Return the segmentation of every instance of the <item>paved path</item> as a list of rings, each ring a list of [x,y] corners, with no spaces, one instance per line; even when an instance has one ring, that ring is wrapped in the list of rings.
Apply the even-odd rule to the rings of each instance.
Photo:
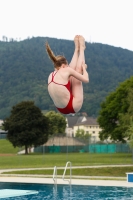
[[[81,168],[81,169],[88,168],[97,168],[112,167],[128,167],[132,166],[133,168],[133,163],[132,165],[130,164],[126,165],[105,165],[91,166],[72,166],[72,169],[76,169]],[[13,169],[15,168],[11,169],[12,168],[8,169],[0,169],[0,174],[4,172],[10,172],[13,171],[11,172],[16,171],[22,171],[26,170],[24,171],[29,170],[43,170],[41,169],[46,170],[51,169],[52,170],[55,168],[53,167],[46,167],[44,168],[19,168]],[[63,169],[66,167],[57,167],[57,169]],[[68,167],[69,169],[69,166]]]
[[[95,180],[119,180],[124,181],[128,178],[124,177],[115,177],[111,176],[113,177],[105,176],[80,176],[72,175],[72,178],[75,179],[82,179],[86,180],[84,179],[90,180],[94,179]],[[0,178],[5,177],[10,177],[8,178],[15,177],[23,177],[28,178],[26,177],[33,178],[49,178],[53,179],[53,175],[36,175],[30,174],[32,175],[28,174],[2,174],[1,173]],[[62,175],[57,175],[57,179],[62,179],[63,174],[62,176],[60,176]],[[69,179],[70,177],[70,175],[65,175],[65,179]]]
[[[33,170],[47,170],[49,169],[54,170],[54,167],[46,167],[44,168],[24,168],[8,169],[0,169],[0,176],[3,177],[8,177],[6,176],[10,177],[12,176],[16,177],[20,176],[21,177],[29,177],[36,178],[34,177],[39,178],[39,177],[42,178],[48,178],[48,177],[52,178],[54,176],[50,175],[40,175],[24,174],[20,174],[22,175],[16,174],[1,174],[4,172],[22,171]],[[117,177],[101,176],[74,176],[74,175],[71,177],[78,179],[113,179],[126,180],[126,177]],[[126,167],[133,166],[133,165],[101,165],[97,166],[72,166],[72,169],[77,169],[82,168],[80,169],[91,168],[96,168],[113,167]],[[57,171],[59,169],[63,169],[66,167],[57,167]],[[59,175],[56,177],[61,178],[63,177]],[[68,167],[69,169],[69,166]]]

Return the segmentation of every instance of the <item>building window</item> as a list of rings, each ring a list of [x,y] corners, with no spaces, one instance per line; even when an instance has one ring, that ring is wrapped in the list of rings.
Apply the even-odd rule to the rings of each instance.
[[[91,129],[91,126],[90,127]]]
[[[89,134],[89,131],[86,131],[86,134]]]
[[[95,134],[95,131],[91,132],[94,134]]]

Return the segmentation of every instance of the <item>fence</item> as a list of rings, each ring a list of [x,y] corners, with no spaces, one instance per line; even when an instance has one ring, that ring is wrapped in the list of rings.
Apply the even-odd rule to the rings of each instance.
[[[1,134],[0,132],[0,139],[6,139],[7,135],[8,134]]]
[[[40,146],[35,148],[34,151],[34,152],[43,153],[56,153],[77,152],[82,153],[86,152],[93,153],[128,153],[132,151],[128,145],[129,144],[90,144],[86,145],[78,145],[70,146],[72,145],[64,146],[59,146],[54,145],[50,146]]]

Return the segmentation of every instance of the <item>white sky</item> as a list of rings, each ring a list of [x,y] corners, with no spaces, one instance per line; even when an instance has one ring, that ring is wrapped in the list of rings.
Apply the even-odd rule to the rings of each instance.
[[[73,40],[74,36],[77,34],[83,35],[88,42],[95,42],[112,45],[113,46],[125,48],[133,51],[133,0],[0,0],[0,40],[2,40],[2,36],[6,36],[9,38],[17,38],[22,40],[28,37],[35,37],[40,36],[45,37],[47,36],[56,38]]]

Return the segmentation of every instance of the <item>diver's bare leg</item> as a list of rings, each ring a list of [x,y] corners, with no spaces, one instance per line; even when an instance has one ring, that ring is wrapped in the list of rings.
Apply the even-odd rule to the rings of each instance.
[[[78,59],[80,46],[79,45],[79,37],[77,34],[74,39],[75,47],[74,53],[71,61],[69,65],[71,68],[76,69]]]

